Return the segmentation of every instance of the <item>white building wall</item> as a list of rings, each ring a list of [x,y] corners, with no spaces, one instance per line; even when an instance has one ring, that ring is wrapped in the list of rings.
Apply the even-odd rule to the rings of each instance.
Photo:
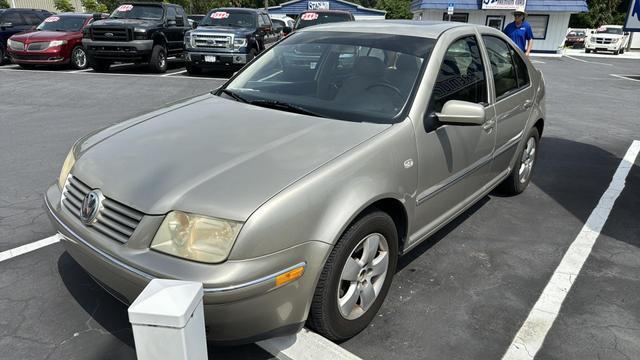
[[[633,32],[629,34],[631,36],[629,44],[629,48],[635,50],[640,50],[640,32]]]
[[[533,51],[540,51],[544,52],[557,51],[563,45],[569,24],[570,13],[545,13],[531,12],[530,15],[549,15],[548,25],[545,39],[534,39],[533,44]],[[504,16],[505,20],[504,26],[513,21],[512,11],[500,10],[459,10],[455,13],[469,13],[468,23],[485,25],[487,17],[492,15],[499,16]],[[414,12],[414,20],[433,21],[442,21],[445,10],[423,10],[418,12]]]
[[[53,0],[10,0],[9,3],[15,8],[25,8],[42,9],[47,10],[53,12],[59,12],[55,7]],[[83,8],[80,0],[70,0],[70,1],[76,12],[84,12],[84,8]]]

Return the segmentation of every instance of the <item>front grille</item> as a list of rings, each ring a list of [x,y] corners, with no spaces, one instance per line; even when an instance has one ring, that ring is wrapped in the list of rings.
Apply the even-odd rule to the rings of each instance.
[[[216,48],[233,49],[234,38],[233,35],[217,34],[196,34],[192,34],[193,42],[194,47],[199,48]]]
[[[131,38],[130,33],[126,28],[121,28],[103,27],[93,28],[92,26],[91,30],[92,40],[105,41],[130,41]]]
[[[41,51],[47,49],[49,46],[49,42],[34,42],[36,43],[32,43],[28,44],[27,50],[30,51]]]
[[[596,37],[596,39],[595,39],[597,44],[611,44],[613,41],[613,39],[609,38],[600,38]]]
[[[112,239],[123,243],[127,242],[135,230],[144,215],[144,214],[125,205],[105,197],[103,200],[95,222],[87,226]],[[67,180],[62,196],[62,202],[66,209],[75,217],[80,221],[80,210],[86,194],[92,190],[91,188],[74,177],[70,175]]]

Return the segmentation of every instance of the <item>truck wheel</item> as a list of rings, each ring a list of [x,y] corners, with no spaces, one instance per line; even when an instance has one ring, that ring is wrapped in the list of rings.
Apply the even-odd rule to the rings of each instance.
[[[162,73],[166,72],[167,66],[167,52],[164,46],[160,45],[155,45],[152,50],[151,56],[149,64],[150,71],[157,73]]]
[[[87,68],[88,64],[87,56],[86,52],[82,46],[77,46],[72,50],[71,57],[71,63],[74,69],[81,70]]]
[[[107,60],[101,60],[97,59],[89,58],[89,62],[91,67],[97,72],[108,72],[111,65],[111,62]]]
[[[198,75],[202,73],[202,69],[199,67],[187,63],[185,67],[188,74],[193,75]]]
[[[622,54],[624,54],[624,50],[625,52],[624,48],[621,48],[619,53]]]
[[[613,51],[614,56],[615,55],[617,55],[621,52],[618,50],[617,50]]]
[[[254,59],[258,54],[258,51],[254,48],[253,47],[250,51],[248,61],[250,61]]]
[[[592,51],[590,49],[586,49],[585,47],[585,53],[589,53]]]
[[[394,222],[388,214],[375,208],[355,220],[341,237],[331,252],[320,275],[309,313],[308,325],[322,335],[334,341],[340,341],[350,338],[367,327],[380,308],[390,287],[396,268],[398,253],[398,237]]]

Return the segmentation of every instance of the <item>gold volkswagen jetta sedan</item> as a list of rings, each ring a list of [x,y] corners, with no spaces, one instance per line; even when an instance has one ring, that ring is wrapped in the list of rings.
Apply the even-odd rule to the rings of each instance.
[[[218,90],[87,135],[74,144],[64,164],[58,181],[46,191],[46,206],[69,254],[106,289],[123,302],[131,303],[152,278],[184,279],[204,283],[204,308],[209,340],[221,342],[246,342],[296,332],[305,324],[334,341],[349,338],[367,326],[381,306],[392,281],[398,259],[496,187],[514,195],[524,191],[531,179],[544,120],[544,82],[541,74],[503,34],[491,28],[466,24],[401,21],[369,21],[322,25],[301,30],[264,52]]]

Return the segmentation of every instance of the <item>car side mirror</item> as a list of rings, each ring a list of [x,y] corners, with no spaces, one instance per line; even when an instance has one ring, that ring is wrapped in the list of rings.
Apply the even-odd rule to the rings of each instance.
[[[450,100],[445,103],[441,111],[435,114],[437,117],[440,123],[454,125],[480,125],[486,122],[485,108],[482,105],[464,101],[454,100]]]
[[[194,29],[196,29],[198,26],[198,22],[194,21],[193,20],[192,27]]]
[[[282,28],[282,30],[283,34],[287,35],[291,33],[292,32],[292,28],[288,26],[286,26]]]
[[[13,26],[13,24],[9,22],[5,22],[7,23],[0,23],[0,28],[12,28]]]

